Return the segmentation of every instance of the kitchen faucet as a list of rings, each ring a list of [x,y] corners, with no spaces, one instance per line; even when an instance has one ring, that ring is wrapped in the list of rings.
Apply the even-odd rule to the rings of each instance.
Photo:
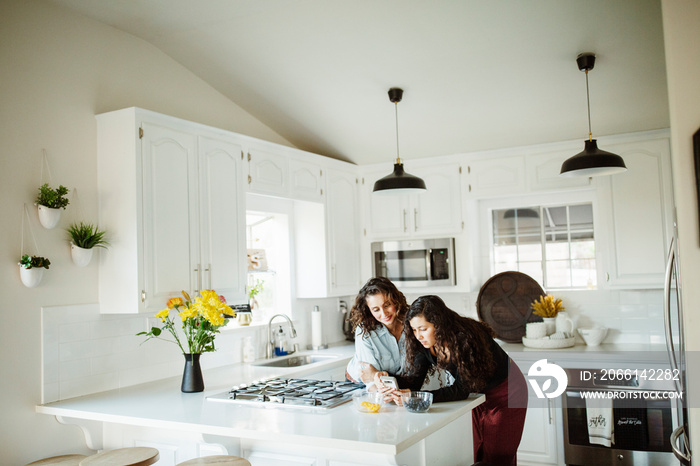
[[[286,319],[289,323],[290,327],[291,339],[296,338],[297,334],[295,329],[291,320],[287,315],[283,314],[276,314],[271,317],[268,323],[268,341],[266,351],[266,358],[268,359],[272,358],[273,354],[274,342],[272,335],[272,324],[273,320],[277,317],[282,317]],[[291,354],[297,351],[299,345],[295,343],[293,349],[286,354]]]

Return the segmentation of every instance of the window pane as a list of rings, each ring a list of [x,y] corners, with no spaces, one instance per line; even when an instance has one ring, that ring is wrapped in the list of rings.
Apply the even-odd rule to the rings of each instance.
[[[570,274],[569,261],[548,261],[546,266],[547,270],[547,283],[548,287],[571,287],[571,278]]]
[[[595,248],[592,203],[583,204],[539,207],[535,206],[496,210],[492,211],[493,231],[493,270],[497,273],[509,270],[515,270],[528,274],[548,288],[591,288],[596,286]]]

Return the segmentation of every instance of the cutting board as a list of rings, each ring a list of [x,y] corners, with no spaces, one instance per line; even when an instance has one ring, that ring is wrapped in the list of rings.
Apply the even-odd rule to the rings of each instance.
[[[493,276],[481,287],[476,304],[478,316],[483,321],[490,325],[495,332],[497,337],[509,343],[521,343],[525,332],[525,327],[528,322],[543,322],[542,318],[534,314],[530,306],[533,302],[545,293],[538,283],[530,276],[521,272],[507,271]]]

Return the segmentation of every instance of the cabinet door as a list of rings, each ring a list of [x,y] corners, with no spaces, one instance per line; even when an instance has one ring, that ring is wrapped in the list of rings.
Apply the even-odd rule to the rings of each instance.
[[[348,173],[335,170],[328,170],[326,215],[328,230],[328,256],[330,264],[330,275],[329,279],[331,296],[339,296],[356,293],[361,286],[360,280],[360,257],[358,191],[358,179],[354,173]]]
[[[460,164],[444,164],[415,170],[415,175],[420,177],[425,181],[427,190],[423,193],[415,194],[412,198],[412,206],[409,212],[413,233],[429,233],[439,235],[460,232],[462,223],[460,185]]]
[[[364,177],[364,185],[365,197],[368,201],[367,218],[366,223],[368,226],[368,235],[375,237],[399,237],[408,235],[410,230],[409,219],[409,203],[408,196],[389,193],[373,193],[372,189],[377,180],[391,173],[392,168],[388,166],[385,170],[367,173]]]
[[[564,177],[560,176],[561,167],[562,163],[570,157],[577,153],[575,149],[570,151],[564,150],[534,154],[526,156],[526,163],[527,183],[529,191],[533,192],[555,190],[559,191],[588,186],[590,186],[591,182],[589,177]],[[579,150],[583,150],[583,142],[581,142],[581,146]]]
[[[472,197],[494,197],[512,194],[519,194],[525,192],[525,167],[524,156],[513,156],[492,159],[474,160],[469,162],[467,166],[466,189],[465,195]]]
[[[246,282],[245,269],[245,218],[244,195],[241,185],[240,160],[241,147],[231,142],[200,137],[198,150],[199,154],[200,202],[200,229],[201,263],[197,264],[200,272],[198,276],[199,288],[212,289],[225,296],[229,302],[246,302],[245,286]]]
[[[288,157],[282,154],[276,153],[269,149],[252,148],[248,151],[249,173],[248,182],[250,191],[262,194],[280,195],[284,197],[288,196],[289,190],[289,170]]]
[[[628,169],[626,172],[612,176],[601,182],[608,185],[610,190],[610,221],[614,252],[609,269],[609,285],[616,286],[662,287],[664,282],[665,262],[672,227],[672,198],[670,176],[670,160],[669,145],[666,139],[635,143],[611,145],[605,149],[622,156]]]
[[[197,287],[196,265],[199,261],[198,240],[198,230],[197,177],[192,175],[197,173],[196,136],[185,131],[144,122],[142,144],[143,233],[144,245],[142,265],[144,280],[142,294],[142,300],[147,310],[161,310],[169,298],[179,296],[182,290],[194,291]]]
[[[322,201],[324,193],[323,188],[323,171],[317,164],[293,159],[289,161],[290,173],[290,196],[295,199],[305,200],[318,202]]]

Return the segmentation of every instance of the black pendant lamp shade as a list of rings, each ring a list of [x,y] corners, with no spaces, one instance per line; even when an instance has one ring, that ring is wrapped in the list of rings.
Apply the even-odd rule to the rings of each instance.
[[[396,124],[397,156],[392,173],[376,181],[373,188],[373,193],[384,194],[393,194],[417,192],[422,192],[426,190],[425,182],[420,178],[405,172],[399,154],[398,121],[398,102],[402,100],[403,90],[399,88],[391,88],[388,93],[390,101],[395,104]]]
[[[577,58],[577,63],[580,70],[586,72],[586,82],[588,111],[589,133],[589,140],[585,141],[585,146],[583,151],[567,159],[562,165],[560,175],[570,177],[579,176],[592,177],[590,176],[610,175],[623,172],[627,170],[624,160],[618,155],[606,151],[600,150],[597,146],[597,140],[592,138],[590,112],[590,103],[588,83],[588,71],[594,68],[595,60],[595,55],[591,53],[582,53]]]

